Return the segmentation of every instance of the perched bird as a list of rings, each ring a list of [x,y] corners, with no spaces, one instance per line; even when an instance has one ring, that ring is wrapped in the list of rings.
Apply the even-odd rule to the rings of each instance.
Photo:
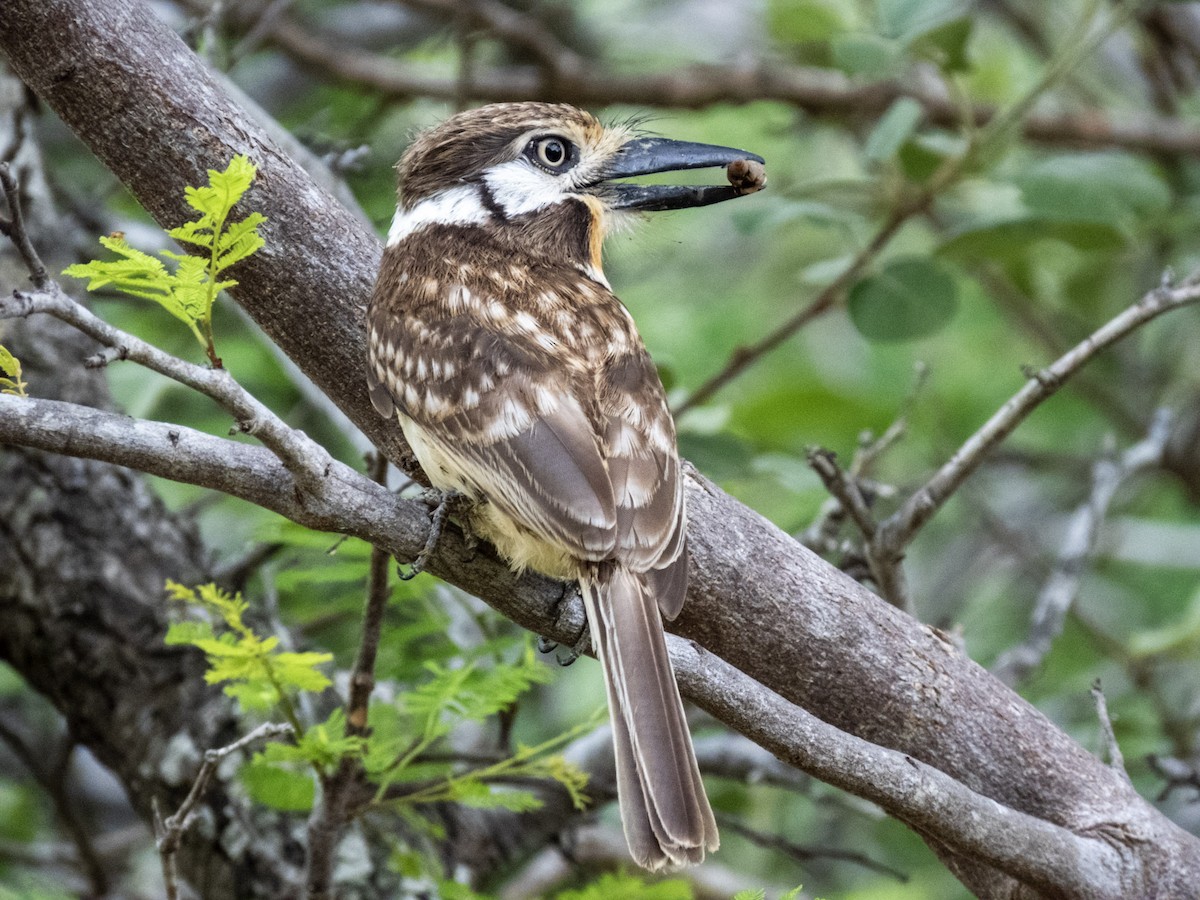
[[[368,312],[370,392],[379,413],[396,418],[433,487],[466,495],[468,528],[491,542],[516,570],[527,568],[580,583],[594,646],[605,675],[614,739],[619,805],[633,859],[652,870],[699,862],[720,840],[704,789],[665,644],[660,614],[673,619],[683,606],[687,584],[686,520],[675,429],[658,375],[627,310],[614,295],[601,267],[602,240],[631,213],[706,205],[761,188],[761,158],[739,150],[642,136],[629,126],[604,127],[594,116],[568,105],[508,102],[460,113],[416,138],[399,163],[399,200]],[[735,163],[730,185],[707,187],[618,183],[614,178]]]

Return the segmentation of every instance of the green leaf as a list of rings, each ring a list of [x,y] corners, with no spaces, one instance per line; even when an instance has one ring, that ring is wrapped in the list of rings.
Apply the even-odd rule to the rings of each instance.
[[[944,258],[968,260],[983,260],[1012,259],[1025,256],[1036,242],[1049,239],[1062,241],[1079,249],[1101,252],[1110,252],[1123,246],[1127,240],[1122,232],[1106,223],[1085,221],[1058,221],[1038,215],[1029,215],[1008,220],[972,225],[957,232],[939,247],[938,255]]]
[[[766,900],[766,894],[764,889],[760,888],[752,888],[739,891],[733,896],[732,900]]]
[[[293,688],[297,690],[319,692],[330,686],[331,682],[325,674],[318,670],[317,666],[332,662],[334,656],[329,653],[307,652],[285,652],[274,655],[271,663],[276,679],[282,686]]]
[[[258,226],[266,222],[266,217],[255,211],[241,221],[232,223],[218,241],[217,268],[218,272],[251,255],[263,246],[265,241],[257,232]]]
[[[782,42],[797,44],[828,41],[833,35],[847,30],[855,25],[853,7],[842,0],[770,0],[768,7],[768,27],[772,35]]]
[[[967,0],[876,0],[877,15],[880,33],[884,36],[907,44],[941,27],[951,20],[963,18],[969,7]]]
[[[661,880],[649,885],[638,876],[621,873],[607,873],[583,888],[562,891],[554,895],[556,900],[612,900],[617,897],[623,900],[693,900],[694,895],[690,883],[680,879]]]
[[[311,810],[315,797],[315,785],[314,774],[310,771],[295,771],[269,762],[258,756],[241,768],[240,777],[252,799],[264,805],[281,811],[304,812]]]
[[[307,728],[294,744],[275,742],[267,745],[256,757],[271,763],[302,762],[326,771],[335,766],[345,757],[363,757],[367,750],[367,743],[364,738],[357,736],[347,736],[345,732],[346,723],[344,709],[336,708],[324,722]]]
[[[508,707],[535,683],[545,683],[553,679],[549,669],[534,656],[532,650],[528,648],[522,660],[515,664],[501,664],[485,669],[470,665],[457,669],[446,669],[436,663],[430,663],[426,668],[434,677],[406,696],[406,709],[414,716],[431,719],[451,715],[457,718],[476,721],[482,720]]]
[[[169,645],[196,644],[203,641],[215,640],[215,636],[210,625],[206,622],[194,621],[174,622],[169,626],[164,641]]]
[[[904,341],[926,336],[945,326],[953,316],[957,307],[957,285],[945,266],[932,259],[924,257],[902,257],[892,261],[880,272],[862,279],[850,291],[848,304],[851,321],[863,336],[874,341]]]
[[[448,799],[471,807],[483,809],[504,809],[514,812],[529,812],[543,807],[542,801],[529,791],[499,787],[487,784],[477,779],[468,777],[453,781],[449,786]]]
[[[923,116],[924,110],[919,102],[909,97],[902,97],[894,101],[872,130],[864,145],[864,153],[871,160],[880,162],[891,158],[913,133]]]
[[[209,185],[205,187],[188,187],[185,191],[185,199],[192,208],[201,213],[219,220],[224,219],[248,189],[256,175],[257,169],[245,155],[236,155],[230,162],[224,171],[208,170]]]
[[[0,344],[0,393],[19,396],[26,396],[27,383],[22,380],[22,368],[20,362],[4,346]]]
[[[175,240],[201,248],[204,253],[198,256],[162,251],[162,255],[175,263],[175,271],[169,271],[158,259],[131,247],[118,234],[100,238],[101,244],[119,256],[118,260],[94,261],[69,267],[63,272],[69,276],[88,279],[88,291],[110,286],[127,294],[159,303],[172,315],[187,325],[215,365],[219,365],[211,339],[212,306],[218,293],[237,284],[232,280],[217,280],[221,272],[260,249],[265,242],[256,229],[267,220],[261,213],[253,212],[240,221],[229,224],[226,219],[252,182],[257,170],[245,156],[236,156],[223,173],[209,169],[209,185],[202,187],[188,187],[185,191],[186,200],[201,216],[168,231]]]
[[[1163,213],[1169,208],[1172,198],[1171,190],[1152,165],[1127,154],[1110,152],[1065,154],[1038,161],[1025,168],[1013,181],[1020,187],[1025,205],[1037,216],[1055,221],[1096,222],[1120,229],[1135,225],[1138,220]]]
[[[872,78],[882,78],[893,74],[898,70],[903,59],[904,47],[892,40],[875,35],[860,33],[836,35],[831,42],[834,64],[848,75]]]

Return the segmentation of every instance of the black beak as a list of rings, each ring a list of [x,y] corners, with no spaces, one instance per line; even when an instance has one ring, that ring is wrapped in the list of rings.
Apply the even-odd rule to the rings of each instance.
[[[748,160],[761,164],[765,162],[761,156],[734,148],[657,138],[639,138],[622,147],[605,173],[605,182],[617,178],[701,168],[723,167],[740,160]],[[611,209],[657,211],[704,206],[741,196],[751,191],[729,185],[713,186],[679,185],[643,185],[620,183],[606,183],[603,187]]]

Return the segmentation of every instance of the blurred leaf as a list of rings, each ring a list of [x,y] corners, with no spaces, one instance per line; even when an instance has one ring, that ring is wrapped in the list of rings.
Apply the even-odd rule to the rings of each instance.
[[[931,30],[917,41],[914,46],[914,53],[934,61],[944,73],[958,73],[970,70],[970,61],[967,54],[967,47],[972,31],[973,20],[966,16],[954,19]]]
[[[1144,630],[1133,635],[1129,642],[1129,651],[1136,660],[1152,656],[1187,654],[1194,654],[1200,645],[1200,591],[1193,594],[1187,609],[1183,610],[1177,619],[1159,628]]]
[[[957,288],[953,276],[935,259],[914,256],[898,258],[892,261],[881,271],[858,282],[850,291],[848,305],[851,321],[863,336],[874,341],[904,341],[926,336],[945,326],[957,310]]]
[[[1125,237],[1120,231],[1106,223],[1087,221],[1067,221],[1048,219],[1038,215],[1031,215],[1015,219],[969,226],[957,232],[943,243],[938,250],[939,255],[946,258],[966,260],[1012,258],[1024,255],[1035,242],[1050,239],[1062,241],[1082,250],[1101,251],[1114,251],[1125,244]]]
[[[964,18],[969,5],[965,0],[877,0],[876,7],[880,34],[907,44],[943,26],[951,20]]]
[[[860,33],[838,34],[831,41],[833,57],[836,66],[848,75],[872,78],[882,78],[894,74],[898,69],[903,57],[903,47],[894,41],[876,35]]]
[[[909,97],[899,97],[889,108],[879,120],[869,135],[864,145],[864,152],[868,159],[879,162],[891,158],[905,141],[911,136],[923,115],[923,108],[919,102]]]
[[[681,455],[691,461],[708,477],[718,482],[746,474],[750,469],[754,459],[753,448],[744,440],[730,433],[702,434],[690,431],[679,433],[678,442]]]
[[[767,20],[770,33],[779,40],[790,43],[827,42],[834,34],[844,31],[853,25],[853,6],[837,0],[769,0]]]
[[[1061,155],[1035,162],[1013,179],[1021,190],[1026,207],[1042,218],[1064,221],[1099,222],[1118,228],[1133,225],[1137,219],[1164,212],[1171,203],[1171,190],[1150,164],[1126,154],[1105,152]]]
[[[898,159],[907,178],[912,181],[920,183],[928,178],[949,158],[960,155],[965,150],[965,143],[961,137],[943,132],[933,132],[915,135],[901,146],[898,153]]]
[[[294,771],[257,757],[242,767],[240,777],[253,800],[269,807],[283,811],[307,812],[311,809],[315,798],[315,786],[314,775],[310,770]]]

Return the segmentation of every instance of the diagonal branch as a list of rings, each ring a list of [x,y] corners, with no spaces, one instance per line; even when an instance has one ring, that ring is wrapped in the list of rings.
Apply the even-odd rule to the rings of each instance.
[[[549,44],[538,43],[543,70],[527,67],[477,67],[466,89],[469,96],[481,101],[532,99],[591,105],[625,104],[656,108],[701,108],[715,104],[778,100],[817,115],[868,120],[883,114],[899,97],[910,97],[922,105],[926,121],[937,127],[984,126],[996,113],[995,108],[983,103],[969,108],[970,122],[965,124],[961,104],[944,88],[908,81],[861,82],[835,70],[782,64],[773,60],[727,65],[699,64],[677,67],[670,72],[627,74],[605,69],[597,62],[577,70],[568,51],[548,58]],[[430,75],[426,67],[344,44],[285,18],[273,24],[268,38],[285,53],[312,70],[380,92],[396,100],[423,97],[453,102],[460,98],[463,86],[456,78]],[[1053,146],[1124,149],[1170,155],[1191,155],[1200,152],[1200,130],[1184,120],[1128,111],[1118,121],[1099,108],[1069,112],[1036,112],[1025,119],[1020,129],[1028,140]]]
[[[880,526],[878,533],[882,551],[898,557],[915,535],[978,467],[990,451],[1014,430],[1037,407],[1056,392],[1095,355],[1159,315],[1200,301],[1200,280],[1193,276],[1176,287],[1167,280],[1112,319],[1044,369],[1028,372],[1026,384],[965,442],[922,488],[915,492],[897,512]]]
[[[40,290],[32,292],[16,292],[9,298],[0,297],[0,320],[44,313],[66,322],[111,350],[111,355],[99,354],[86,360],[88,367],[100,367],[115,359],[131,360],[213,399],[234,416],[237,422],[236,430],[256,436],[307,486],[317,485],[327,472],[331,459],[323,447],[287,425],[267,407],[238,384],[226,369],[200,366],[177,358],[103,321],[64,292],[56,282],[47,279]]]
[[[1063,623],[1077,596],[1100,530],[1116,492],[1128,479],[1149,468],[1161,465],[1171,431],[1172,418],[1166,410],[1159,410],[1145,438],[1115,458],[1107,454],[1093,465],[1091,492],[1068,521],[1057,559],[1039,593],[1031,620],[1029,633],[1022,642],[1001,654],[992,669],[996,677],[1010,685],[1018,683],[1039,665],[1062,630]]]

